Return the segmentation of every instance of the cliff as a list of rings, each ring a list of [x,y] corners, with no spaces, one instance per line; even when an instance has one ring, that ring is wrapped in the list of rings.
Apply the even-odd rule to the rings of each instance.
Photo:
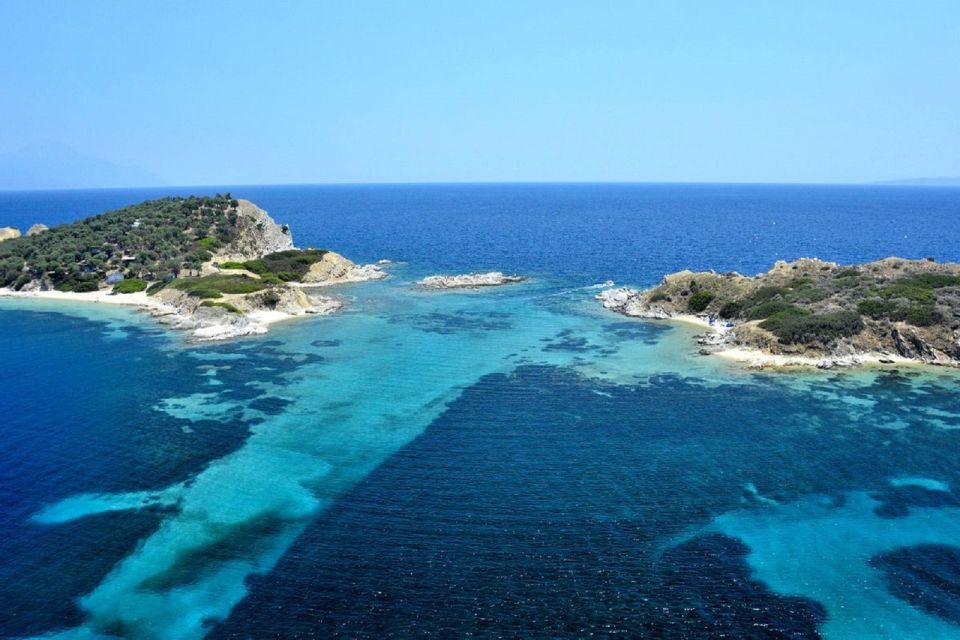
[[[855,364],[870,354],[881,360],[895,357],[933,364],[960,365],[960,264],[889,258],[864,264],[846,266],[810,258],[777,263],[768,272],[751,277],[735,273],[696,272],[684,271],[667,275],[659,285],[646,291],[627,289],[607,290],[598,296],[605,307],[628,316],[652,318],[699,318],[714,328],[713,335],[700,341],[709,353],[739,348],[765,354],[817,361],[820,365]]]

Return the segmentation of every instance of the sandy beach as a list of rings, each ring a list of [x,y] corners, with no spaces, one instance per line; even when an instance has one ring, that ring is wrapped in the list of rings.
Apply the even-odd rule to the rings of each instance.
[[[111,289],[104,289],[94,292],[63,292],[55,290],[20,292],[5,288],[0,288],[0,298],[14,298],[20,300],[47,300],[128,306],[145,311],[155,316],[177,316],[186,321],[190,317],[176,308],[142,292],[127,294],[114,294]],[[303,316],[308,314],[296,315],[274,310],[256,310],[244,315],[251,323],[240,332],[230,327],[217,325],[196,327],[191,332],[193,337],[200,340],[211,340],[226,339],[243,335],[253,335],[266,333],[270,325]],[[176,323],[164,322],[176,328]]]

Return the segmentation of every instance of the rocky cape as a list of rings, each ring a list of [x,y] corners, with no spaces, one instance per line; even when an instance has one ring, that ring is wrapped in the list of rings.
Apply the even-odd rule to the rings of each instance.
[[[960,264],[890,258],[859,265],[841,265],[816,259],[800,259],[793,262],[778,262],[767,272],[752,277],[733,272],[727,273],[683,271],[666,276],[658,286],[645,290],[625,288],[607,289],[597,296],[605,308],[630,317],[690,321],[710,330],[697,338],[702,354],[716,354],[757,367],[836,367],[876,363],[887,364],[918,363],[960,367]]]
[[[295,248],[289,227],[277,223],[263,210],[247,200],[234,200],[217,212],[224,220],[215,219],[212,224],[228,226],[228,241],[219,243],[199,241],[204,261],[192,266],[185,263],[177,276],[155,277],[151,273],[112,265],[99,274],[100,280],[82,290],[59,288],[54,280],[45,276],[18,279],[17,286],[0,287],[0,296],[131,305],[143,309],[171,328],[188,331],[193,339],[201,341],[218,340],[265,333],[271,323],[299,316],[329,314],[343,308],[343,300],[314,292],[311,288],[381,279],[387,276],[381,265],[358,265],[333,251]],[[139,219],[119,227],[123,233],[136,233],[142,224]],[[53,233],[57,230],[35,225],[31,235]],[[23,273],[38,273],[25,264]]]
[[[473,273],[457,275],[435,275],[424,278],[415,283],[418,287],[437,290],[471,288],[489,287],[506,285],[526,281],[528,277],[516,275],[507,275],[501,272],[488,272],[484,273]]]

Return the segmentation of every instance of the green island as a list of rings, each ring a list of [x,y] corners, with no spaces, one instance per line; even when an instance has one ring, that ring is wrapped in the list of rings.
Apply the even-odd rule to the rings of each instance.
[[[236,199],[227,193],[208,197],[170,197],[148,201],[51,228],[36,224],[25,236],[15,229],[0,244],[0,293],[6,296],[33,296],[134,304],[149,308],[161,321],[182,329],[190,329],[198,339],[214,339],[265,332],[265,324],[286,316],[332,312],[343,304],[334,298],[305,293],[304,288],[378,279],[387,275],[375,265],[359,266],[331,250],[294,247],[291,230],[248,201]]]
[[[814,259],[802,259],[792,262],[778,262],[770,271],[751,277],[735,273],[697,272],[683,271],[666,276],[658,286],[644,291],[623,288],[607,290],[598,296],[606,308],[632,317],[696,320],[713,331],[699,338],[703,353],[723,353],[763,363],[763,356],[776,356],[774,362],[785,365],[815,364],[823,368],[869,362],[892,363],[906,360],[943,365],[960,365],[960,265],[924,260],[889,258],[868,263],[846,266]]]

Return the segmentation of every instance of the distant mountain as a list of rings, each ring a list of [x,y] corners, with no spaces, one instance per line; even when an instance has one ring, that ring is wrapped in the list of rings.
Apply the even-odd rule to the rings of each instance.
[[[917,186],[960,186],[960,177],[925,177],[921,178],[900,179],[879,182],[875,184]]]
[[[123,165],[99,158],[85,155],[68,146],[58,143],[47,142],[7,152],[0,152],[0,190],[126,187],[160,186],[166,184],[163,179],[137,167]]]

